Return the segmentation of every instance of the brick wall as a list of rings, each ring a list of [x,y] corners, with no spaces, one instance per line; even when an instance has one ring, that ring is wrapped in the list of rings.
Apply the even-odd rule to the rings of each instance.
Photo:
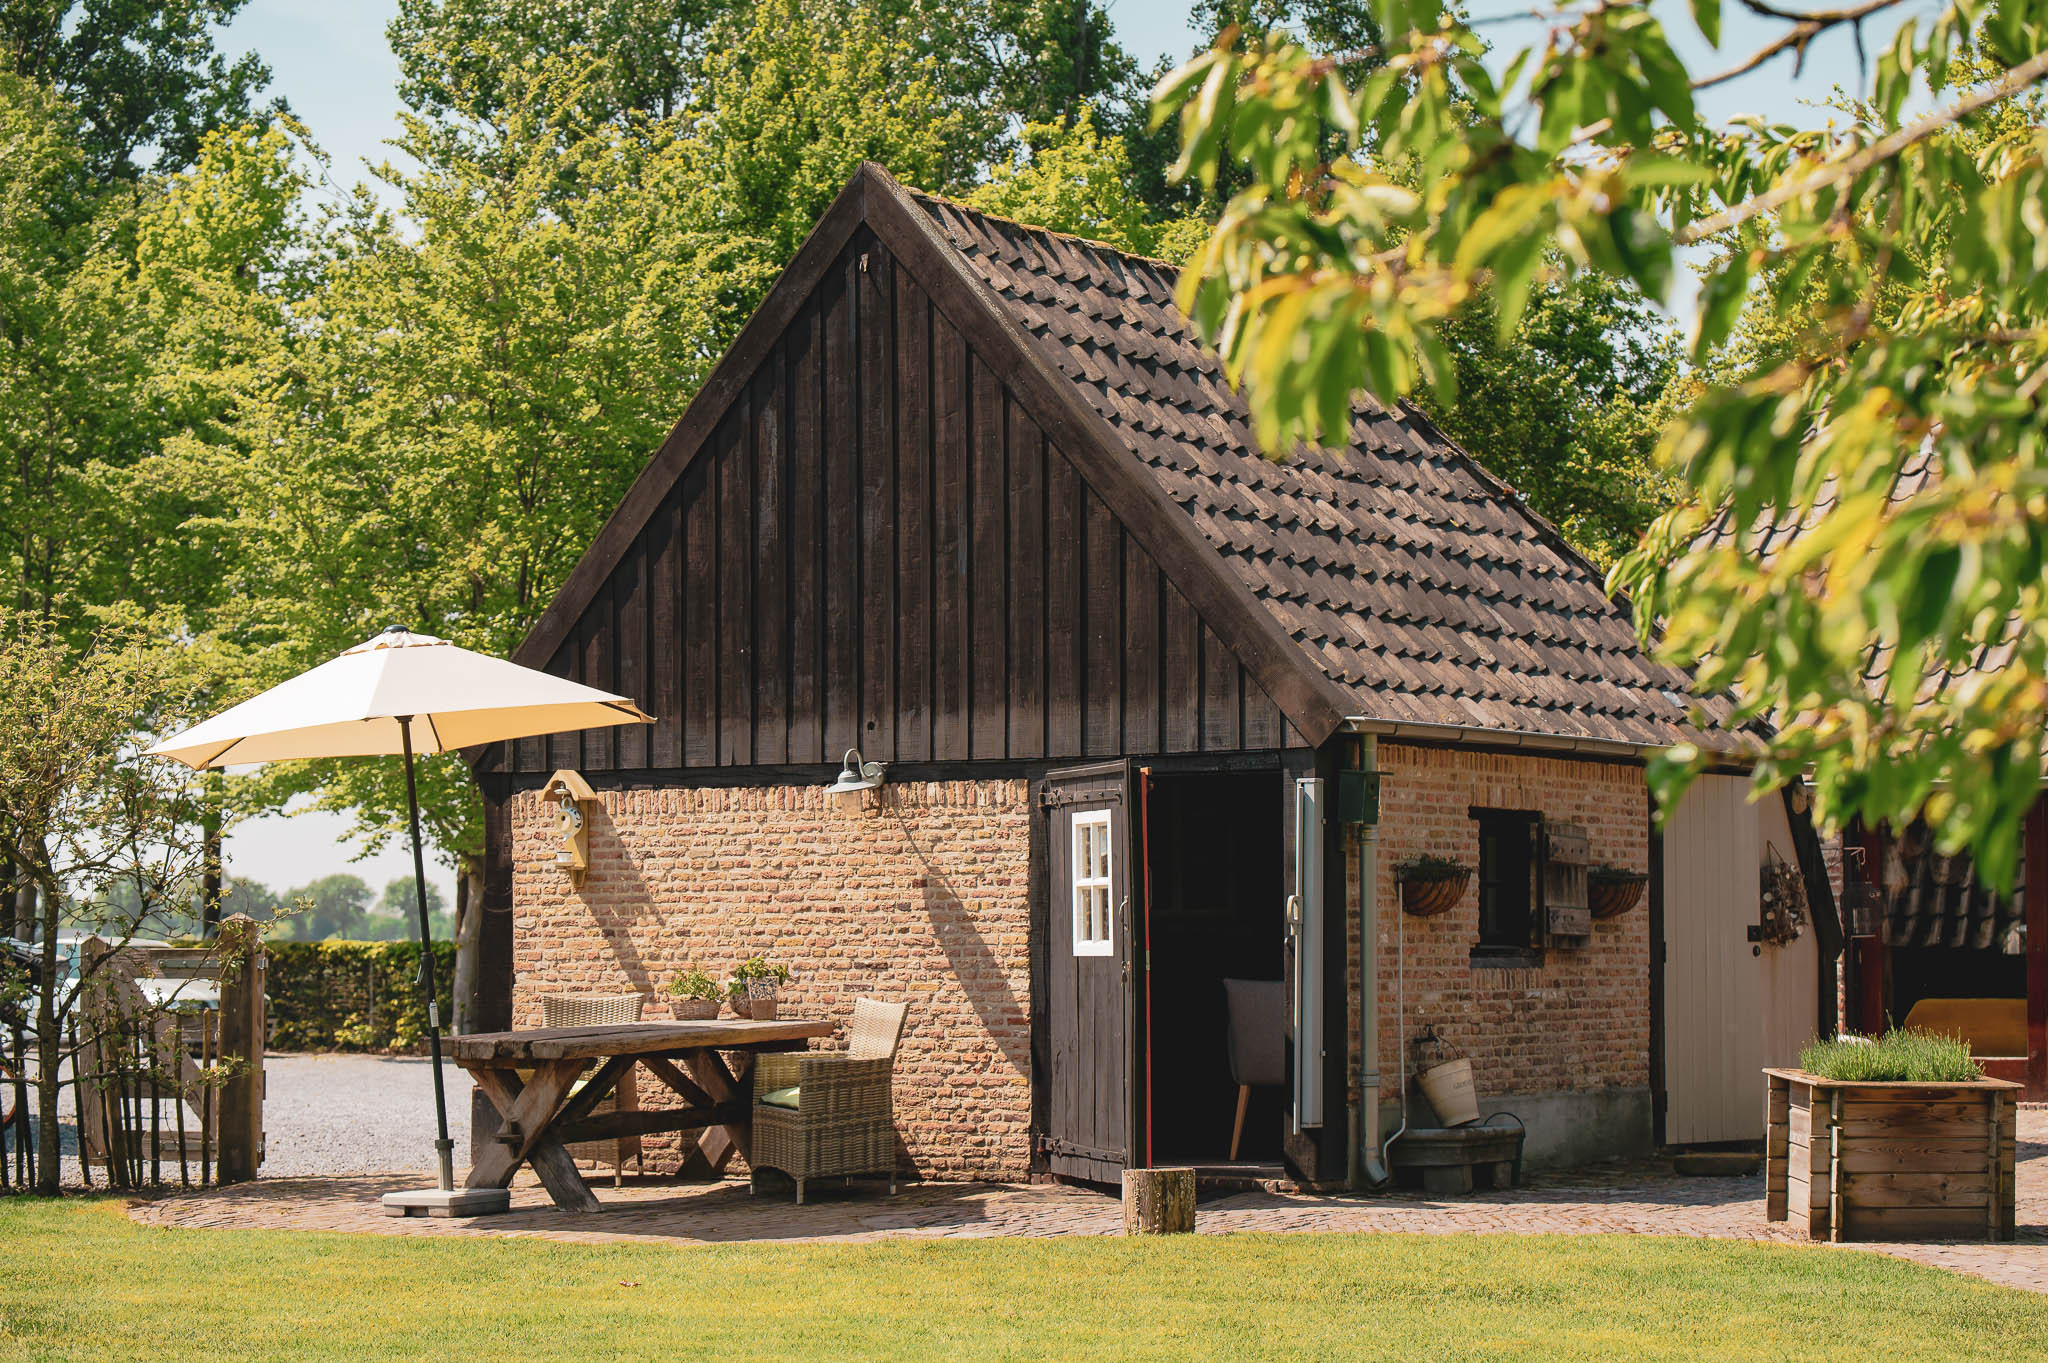
[[[1588,832],[1592,861],[1648,870],[1647,794],[1640,766],[1382,745],[1377,756],[1383,775],[1376,918],[1381,946],[1380,1064],[1384,1094],[1393,1096],[1401,1067],[1412,1057],[1404,1042],[1429,1024],[1473,1063],[1479,1094],[1546,1093],[1646,1086],[1649,1082],[1649,925],[1646,899],[1617,919],[1596,923],[1584,948],[1550,948],[1540,969],[1473,969],[1469,954],[1479,938],[1476,879],[1456,908],[1431,919],[1401,915],[1395,865],[1417,854],[1448,856],[1477,866],[1478,826],[1467,814],[1472,806],[1539,811],[1547,820],[1577,823]],[[1349,916],[1350,1016],[1356,1017],[1359,983],[1357,918]],[[1405,936],[1406,1014],[1398,1012],[1396,942]],[[1358,860],[1348,858],[1351,902],[1356,904]],[[1350,1040],[1351,1083],[1357,1084],[1356,1034]]]
[[[826,800],[820,787],[668,789],[604,792],[590,828],[591,867],[579,892],[555,866],[555,814],[530,793],[511,801],[516,1026],[538,1026],[540,993],[637,990],[652,995],[646,1017],[667,1016],[663,986],[693,965],[723,980],[738,961],[757,955],[788,964],[794,975],[782,994],[786,1013],[844,1021],[864,992],[912,1002],[893,1089],[897,1124],[909,1160],[928,1178],[1016,1178],[1027,1172],[1029,1112],[1028,787],[1022,780],[892,784],[862,800]],[[672,1165],[674,1145],[649,1139],[649,1164]]]

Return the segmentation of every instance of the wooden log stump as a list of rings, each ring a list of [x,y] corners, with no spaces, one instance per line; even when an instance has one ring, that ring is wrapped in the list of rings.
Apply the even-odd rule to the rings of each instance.
[[[1194,1169],[1185,1167],[1125,1169],[1122,1175],[1122,1201],[1124,1232],[1127,1236],[1192,1232],[1195,1224],[1196,1190]]]

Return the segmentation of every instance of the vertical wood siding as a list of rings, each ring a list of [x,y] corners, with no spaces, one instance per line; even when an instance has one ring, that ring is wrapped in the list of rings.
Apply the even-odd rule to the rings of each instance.
[[[1756,808],[1748,802],[1748,777],[1708,774],[1697,779],[1664,831],[1663,848],[1666,960],[1664,971],[1667,1108],[1666,1138],[1672,1145],[1758,1139],[1763,1133],[1765,1040],[1762,963],[1746,936],[1747,928],[1758,923],[1761,842]]]
[[[1034,417],[911,276],[863,232],[826,275],[595,599],[548,670],[630,695],[658,720],[650,729],[594,731],[514,744],[505,759],[520,772],[836,763],[848,746],[884,762],[1019,760],[1298,747],[1302,741],[1229,650],[1082,478]]]

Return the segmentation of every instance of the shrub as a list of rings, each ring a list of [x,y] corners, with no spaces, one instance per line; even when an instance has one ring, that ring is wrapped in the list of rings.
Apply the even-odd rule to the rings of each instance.
[[[271,1044],[280,1050],[323,1051],[412,1052],[424,1045],[428,1018],[415,981],[420,955],[419,944],[407,941],[329,941],[267,943],[266,991],[273,1028]],[[455,948],[452,942],[434,944],[437,994],[445,1029],[451,1017]]]
[[[1891,1030],[1878,1039],[1854,1038],[1810,1041],[1800,1054],[1800,1068],[1818,1077],[1845,1082],[1970,1082],[1984,1076],[1970,1055],[1967,1043],[1958,1037],[1915,1030]]]
[[[1590,883],[1625,885],[1646,883],[1649,878],[1648,872],[1631,870],[1602,863],[1588,868],[1588,879]]]
[[[765,958],[755,957],[742,962],[735,970],[727,985],[727,994],[733,998],[746,998],[750,986],[758,984],[778,985],[789,981],[790,971],[786,965],[779,963],[770,963]]]
[[[667,987],[667,993],[678,998],[714,1002],[721,998],[721,990],[716,980],[701,969],[694,968],[677,976]]]
[[[1454,858],[1431,855],[1419,855],[1400,862],[1395,868],[1396,880],[1436,881],[1451,880],[1470,873],[1473,867]]]

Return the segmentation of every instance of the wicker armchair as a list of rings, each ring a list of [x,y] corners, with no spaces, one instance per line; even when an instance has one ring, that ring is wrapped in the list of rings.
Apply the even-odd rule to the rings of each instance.
[[[614,1025],[639,1021],[645,1001],[644,994],[623,995],[541,995],[542,1024],[546,1028]],[[611,1140],[574,1143],[567,1147],[571,1157],[614,1165],[614,1188],[622,1185],[624,1160],[630,1156],[636,1163],[636,1172],[645,1173],[641,1137],[629,1136]],[[629,1067],[621,1076],[611,1096],[601,1100],[591,1111],[591,1116],[637,1109],[637,1070]]]
[[[864,998],[856,1001],[847,1051],[840,1053],[803,1052],[762,1054],[755,1064],[751,1170],[777,1169],[794,1179],[797,1205],[801,1205],[807,1179],[880,1173],[889,1176],[891,1195],[895,1192],[896,1147],[891,1098],[893,1063],[908,1007]]]

